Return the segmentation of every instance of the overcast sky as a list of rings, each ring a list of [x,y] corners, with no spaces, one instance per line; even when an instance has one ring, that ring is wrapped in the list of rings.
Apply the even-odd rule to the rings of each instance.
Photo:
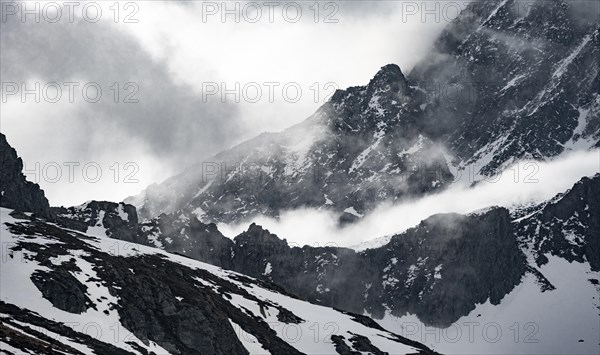
[[[25,162],[29,178],[40,183],[52,205],[75,205],[91,199],[120,200],[139,192],[150,183],[159,182],[192,164],[264,131],[279,131],[306,118],[316,110],[336,88],[365,84],[385,64],[396,63],[406,72],[427,52],[438,34],[466,2],[439,2],[437,10],[423,18],[423,2],[384,1],[312,2],[276,2],[273,6],[260,2],[228,2],[224,9],[221,2],[182,1],[121,2],[115,7],[113,2],[79,3],[58,9],[53,2],[34,2],[26,5],[32,13],[22,14],[24,4],[3,1],[1,25],[1,66],[2,96],[0,128]],[[430,9],[435,9],[436,2],[427,2]],[[223,100],[223,90],[229,91]]]

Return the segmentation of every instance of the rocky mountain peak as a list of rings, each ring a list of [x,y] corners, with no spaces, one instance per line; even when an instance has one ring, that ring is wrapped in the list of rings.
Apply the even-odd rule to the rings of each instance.
[[[345,90],[337,90],[332,97],[331,101],[335,104],[340,104],[346,102],[347,105],[353,105],[357,100],[365,106],[372,106],[378,102],[372,102],[373,95],[391,97],[391,95],[397,96],[398,95],[404,96],[408,94],[408,83],[406,78],[397,64],[387,64],[380,69],[369,82],[367,86],[361,86],[351,87]]]
[[[395,64],[387,64],[381,68],[371,80],[368,86],[371,87],[375,86],[380,87],[384,87],[385,85],[406,84],[406,79],[399,66]]]
[[[249,244],[270,245],[276,245],[287,246],[287,241],[284,239],[280,239],[277,235],[273,234],[268,230],[259,225],[253,223],[249,226],[248,230],[242,233],[235,238],[235,242],[241,245],[249,243]]]

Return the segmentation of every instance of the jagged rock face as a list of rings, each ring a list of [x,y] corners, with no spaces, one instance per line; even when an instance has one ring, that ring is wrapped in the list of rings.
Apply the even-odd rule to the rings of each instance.
[[[367,282],[376,276],[376,271],[368,267],[367,262],[351,249],[328,247],[315,248],[307,246],[301,247],[290,247],[287,242],[259,226],[252,224],[248,230],[235,238],[234,255],[232,264],[233,270],[243,270],[246,274],[272,281],[307,300],[362,314],[363,294],[357,291]]]
[[[460,316],[465,315],[474,309],[476,304],[485,303],[488,299],[495,305],[520,282],[526,270],[526,258],[520,249],[512,227],[509,212],[503,208],[497,208],[480,215],[464,215],[451,214],[435,215],[422,222],[418,226],[392,238],[389,244],[381,248],[366,250],[365,255],[380,271],[381,282],[371,284],[365,291],[367,310],[373,314],[382,314],[386,305],[393,315],[402,316],[407,312],[418,315],[424,323],[444,327],[454,323]]]
[[[22,172],[23,168],[23,163],[21,158],[17,156],[16,150],[9,145],[4,134],[0,133],[0,206],[19,210],[25,212],[32,212],[38,215],[46,217],[50,216],[49,207],[49,203],[39,185],[28,181]]]
[[[586,177],[574,185],[572,189],[543,205],[531,210],[522,213],[527,213],[518,223],[523,248],[530,251],[537,265],[541,266],[547,262],[546,254],[558,256],[572,262],[589,262],[592,270],[600,272],[600,173],[591,178]]]
[[[168,215],[164,214],[154,219],[144,221],[140,226],[137,238],[145,244],[190,257],[191,258],[227,268],[231,268],[231,261],[233,249],[233,241],[223,236],[217,228],[215,224],[205,224],[199,221],[194,214],[181,211],[180,212]]]
[[[257,345],[271,354],[331,353],[336,348],[331,340],[334,336],[350,340],[344,348],[353,351],[368,348],[375,353],[434,354],[428,347],[416,342],[386,331],[369,318],[311,304],[297,299],[276,285],[231,272],[184,257],[166,253],[156,249],[138,245],[134,248],[125,248],[127,242],[94,237],[1,208],[2,218],[1,233],[2,243],[6,246],[2,270],[3,297],[0,303],[0,343],[18,352],[57,353],[62,350],[70,353],[151,354],[155,353],[190,354],[249,354],[248,343],[254,350]],[[321,327],[323,319],[337,325],[334,331],[316,340],[311,327]],[[294,327],[298,335],[291,338],[281,327]],[[96,335],[93,340],[85,332],[93,324]],[[60,325],[68,320],[71,327]]]
[[[263,134],[239,146],[218,155],[159,185],[152,186],[139,196],[126,200],[137,207],[141,217],[152,217],[182,209],[195,212],[204,221],[227,222],[246,220],[257,213],[277,217],[281,210],[308,207],[329,209],[340,213],[340,222],[353,222],[380,202],[421,195],[447,187],[455,178],[451,171],[472,168],[476,176],[495,174],[515,160],[524,158],[545,159],[573,149],[588,149],[600,143],[600,80],[599,76],[600,32],[597,20],[598,4],[593,2],[495,0],[475,2],[445,29],[428,56],[406,76],[396,65],[385,65],[367,85],[340,90],[312,116],[302,123],[280,133]]]
[[[525,158],[541,159],[556,156],[568,149],[586,149],[598,145],[600,134],[597,123],[600,119],[600,87],[599,83],[600,31],[597,19],[600,9],[597,3],[582,1],[498,1],[476,2],[445,30],[437,42],[431,55],[415,67],[408,79],[421,83],[437,84],[444,88],[459,92],[448,96],[455,99],[444,99],[446,95],[428,105],[424,128],[429,135],[445,144],[463,164],[479,162],[479,168],[484,175],[492,175],[504,166],[518,159]]]
[[[61,207],[52,207],[52,211],[54,215],[53,220],[65,227],[85,232],[90,228],[98,228],[103,229],[108,237],[127,241],[138,242],[141,240],[137,238],[138,230],[138,219],[135,207],[131,205],[106,201],[90,201],[82,205],[67,208]]]
[[[73,263],[72,259],[62,265],[63,267],[59,269],[53,269],[49,271],[43,271],[39,270],[31,275],[31,280],[38,289],[42,292],[43,296],[47,299],[57,308],[72,313],[83,313],[89,308],[95,308],[94,304],[87,295],[87,287],[77,281],[71,272],[81,272],[82,270]],[[51,265],[49,262],[45,264]]]
[[[137,212],[134,206],[128,204],[103,201],[89,201],[82,205],[67,208],[61,207],[51,207],[54,214],[53,221],[66,228],[72,229],[87,233],[151,246],[223,267],[230,268],[233,248],[233,241],[223,236],[215,224],[203,224],[193,213],[181,211],[173,214],[161,214],[159,217],[138,222]]]

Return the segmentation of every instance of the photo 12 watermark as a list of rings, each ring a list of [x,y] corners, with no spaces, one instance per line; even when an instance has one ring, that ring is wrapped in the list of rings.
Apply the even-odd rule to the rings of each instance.
[[[464,321],[460,322],[456,322],[445,328],[441,328],[426,326],[417,322],[399,322],[400,330],[399,334],[405,337],[429,344],[452,343],[467,343],[472,344],[480,342],[491,343],[497,343],[506,337],[510,337],[509,341],[514,343],[535,344],[540,342],[538,337],[540,330],[539,324],[535,322],[513,322],[506,324],[494,321],[487,322],[471,321]]]
[[[118,82],[114,82],[107,86],[104,86],[97,82],[77,82],[73,81],[57,82],[23,82],[3,81],[1,84],[1,96],[2,103],[6,103],[10,100],[18,99],[22,103],[75,103],[79,102],[92,103],[97,103],[104,99],[110,102],[118,103],[135,104],[139,103],[139,99],[137,95],[140,89],[139,85],[135,82],[130,81],[122,83]]]
[[[340,7],[338,3],[334,1],[295,2],[263,1],[203,1],[201,4],[201,19],[202,23],[256,23],[260,22],[267,23],[275,23],[279,22],[292,23],[298,23],[304,18],[317,23],[340,23],[339,17]]]
[[[43,162],[24,163],[23,169],[23,173],[29,181],[36,183],[44,182],[53,184],[58,183],[74,183],[83,182],[93,184],[103,181],[111,181],[115,183],[135,184],[140,182],[137,176],[140,170],[139,165],[135,162],[114,162],[109,165],[101,164],[97,162],[78,162],[74,161],[58,163],[60,162]]]
[[[75,23],[79,20],[89,23],[98,23],[102,18],[107,18],[116,23],[139,23],[139,19],[138,15],[140,11],[139,3],[131,1],[127,2],[113,1],[115,2],[75,1],[2,1],[0,4],[0,19],[2,23],[6,23],[10,21],[18,21],[22,23]]]
[[[330,82],[321,83],[317,82],[307,85],[292,81],[288,82],[270,81],[262,82],[202,82],[202,102],[205,103],[211,100],[217,99],[222,103],[273,103],[277,101],[282,101],[288,103],[295,103],[300,102],[304,95],[309,95],[311,100],[316,103],[324,103],[328,101],[339,87],[338,83]]]

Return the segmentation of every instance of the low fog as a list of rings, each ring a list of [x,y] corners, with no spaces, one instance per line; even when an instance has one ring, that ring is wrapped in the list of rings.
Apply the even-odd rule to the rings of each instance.
[[[470,188],[462,181],[458,181],[445,191],[418,199],[397,204],[383,204],[355,224],[340,228],[337,223],[338,215],[332,212],[313,209],[303,209],[283,212],[279,219],[259,216],[251,220],[294,245],[331,246],[350,247],[373,239],[398,233],[415,226],[422,220],[436,213],[469,213],[492,206],[512,207],[543,202],[568,189],[584,176],[592,176],[600,171],[600,150],[567,153],[556,159],[547,162],[523,161],[509,167],[496,177],[487,181],[482,181]],[[248,228],[248,222],[234,225],[219,224],[219,228],[227,237],[232,238]]]

